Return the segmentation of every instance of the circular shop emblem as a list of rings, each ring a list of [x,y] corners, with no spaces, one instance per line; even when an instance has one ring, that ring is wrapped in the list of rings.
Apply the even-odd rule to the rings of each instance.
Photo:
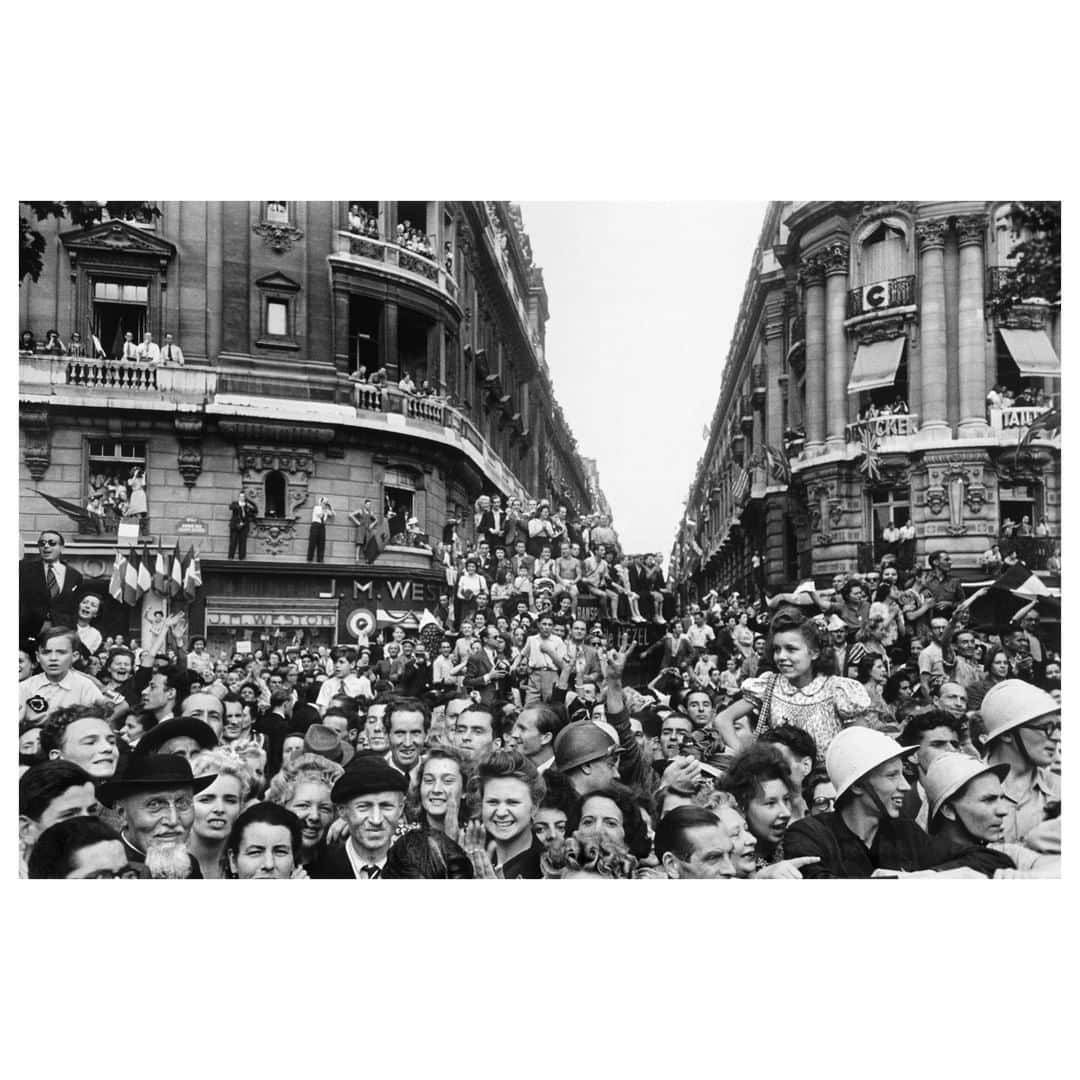
[[[369,609],[359,608],[353,610],[348,616],[346,622],[346,628],[353,637],[359,639],[362,632],[370,636],[376,628],[376,617]]]

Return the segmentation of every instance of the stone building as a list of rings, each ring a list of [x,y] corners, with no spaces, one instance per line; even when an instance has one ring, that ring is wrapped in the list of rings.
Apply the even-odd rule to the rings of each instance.
[[[554,394],[543,352],[549,300],[516,204],[504,202],[346,202],[158,202],[159,215],[68,229],[64,220],[42,223],[46,243],[41,278],[20,284],[19,325],[41,341],[54,328],[67,345],[79,333],[86,356],[19,352],[20,528],[24,553],[30,554],[41,528],[65,532],[67,560],[100,587],[109,579],[117,532],[79,526],[37,492],[82,508],[101,484],[124,484],[134,467],[143,471],[148,508],[143,539],[200,550],[204,587],[190,614],[192,628],[223,644],[244,637],[353,641],[358,625],[412,624],[445,586],[445,571],[432,550],[451,515],[471,524],[472,505],[480,493],[551,498],[583,514],[592,511],[590,480]],[[361,556],[350,514],[366,500],[427,536],[430,544],[391,544],[370,564]],[[244,564],[227,561],[229,504],[243,488],[258,508]],[[321,496],[334,506],[323,563],[305,561],[312,508]],[[116,361],[127,332],[137,344],[147,332],[164,355],[157,369]],[[110,603],[102,621],[114,631],[135,629],[137,615]],[[419,387],[426,379],[439,397],[411,396],[396,386],[407,371]],[[386,372],[381,389],[356,380],[358,369]]]
[[[1016,262],[1012,249],[1029,235],[1008,202],[773,203],[768,207],[742,301],[705,450],[690,487],[673,554],[674,577],[689,598],[720,584],[752,589],[754,576],[772,590],[812,576],[823,586],[840,570],[863,569],[895,547],[884,535],[890,523],[915,527],[914,557],[948,549],[956,572],[969,578],[986,575],[979,558],[994,544],[1021,545],[1028,565],[1051,574],[1060,569],[1061,489],[1060,442],[1056,430],[1039,433],[1022,451],[1017,446],[1036,419],[1060,399],[1060,304],[1032,298],[996,318],[989,303]]]

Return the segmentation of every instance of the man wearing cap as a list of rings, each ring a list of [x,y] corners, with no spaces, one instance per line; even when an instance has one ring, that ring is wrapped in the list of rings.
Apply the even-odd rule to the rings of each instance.
[[[971,845],[957,845],[942,838],[930,838],[919,826],[900,817],[904,796],[909,789],[903,770],[902,758],[912,751],[882,733],[854,725],[836,735],[826,752],[826,770],[837,791],[835,811],[794,822],[785,833],[785,854],[788,859],[817,856],[821,861],[801,868],[805,878],[854,878],[891,877],[920,873],[954,871],[953,876],[991,876],[995,870],[1011,865],[1003,855]]]
[[[1039,853],[1021,844],[1004,842],[1005,821],[1009,813],[1003,782],[1008,775],[1009,767],[1005,764],[986,764],[959,753],[948,753],[936,758],[926,774],[926,788],[929,801],[930,834],[947,838],[957,844],[985,845],[1007,856],[1016,869],[998,869],[993,877],[1060,877],[1061,861],[1059,856]]]
[[[189,762],[179,755],[167,754],[133,757],[124,779],[107,781],[99,787],[100,801],[117,809],[121,824],[121,837],[130,863],[146,863],[152,877],[177,878],[202,878],[197,860],[187,852],[186,845],[194,819],[194,796],[217,780],[215,774],[194,778]]]
[[[619,768],[618,757],[621,751],[606,732],[590,720],[569,723],[554,740],[554,767],[568,779],[580,797],[605,788],[619,779]]]
[[[835,661],[835,671],[846,674],[845,663],[847,652],[847,627],[843,620],[834,612],[829,617],[826,624],[826,628],[829,634],[829,647],[833,654]]]
[[[377,753],[365,752],[357,755],[332,789],[331,797],[339,816],[347,825],[349,835],[344,845],[328,846],[322,857],[308,868],[310,878],[325,878],[369,880],[381,877],[397,825],[403,813],[409,778],[393,768]]]
[[[132,756],[146,756],[154,754],[176,754],[189,761],[200,750],[212,749],[218,745],[218,738],[210,725],[194,716],[185,716],[167,720],[155,726],[141,737]]]
[[[1050,770],[1061,735],[1061,707],[1048,693],[1022,680],[1007,679],[990,688],[983,699],[981,713],[985,734],[986,759],[990,763],[1008,765],[1009,770],[1003,782],[1008,812],[1005,819],[1004,840],[1011,843],[1022,842],[1055,812],[1054,808],[1061,800],[1060,776]]]

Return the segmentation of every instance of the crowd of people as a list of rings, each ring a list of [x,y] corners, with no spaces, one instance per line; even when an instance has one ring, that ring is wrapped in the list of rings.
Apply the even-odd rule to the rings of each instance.
[[[442,542],[448,587],[421,627],[359,634],[356,645],[209,653],[204,639],[163,635],[147,646],[83,633],[95,615],[72,588],[53,595],[54,533],[43,549],[41,589],[27,577],[38,637],[20,647],[20,855],[28,877],[236,878],[789,878],[902,876],[1057,876],[1060,871],[1060,654],[1033,609],[1004,627],[976,627],[947,553],[933,552],[927,567],[899,568],[891,558],[864,575],[840,574],[822,591],[809,582],[767,598],[716,590],[678,616],[656,557],[625,556],[607,519],[572,520],[565,508],[483,496],[468,522],[450,522]],[[651,646],[630,640],[640,619],[650,626]]]
[[[111,358],[96,334],[90,333],[90,342],[84,342],[80,333],[73,330],[66,344],[55,329],[47,330],[44,342],[38,341],[33,331],[28,329],[20,333],[19,350],[21,356],[45,355],[69,357],[73,359],[112,359],[122,364],[140,366],[153,370],[163,364],[183,366],[184,362],[183,351],[171,333],[165,333],[164,345],[157,345],[150,331],[144,334],[141,342],[137,343],[133,331],[118,332]]]

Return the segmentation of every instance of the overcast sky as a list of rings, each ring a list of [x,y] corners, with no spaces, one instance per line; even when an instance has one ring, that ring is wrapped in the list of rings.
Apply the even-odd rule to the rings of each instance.
[[[557,395],[583,455],[596,458],[601,485],[612,507],[615,525],[625,550],[669,553],[684,496],[704,446],[702,431],[711,418],[742,294],[767,203],[763,202],[664,202],[638,203],[522,202],[523,223],[530,236],[535,263],[542,267],[550,304],[546,356]]]

